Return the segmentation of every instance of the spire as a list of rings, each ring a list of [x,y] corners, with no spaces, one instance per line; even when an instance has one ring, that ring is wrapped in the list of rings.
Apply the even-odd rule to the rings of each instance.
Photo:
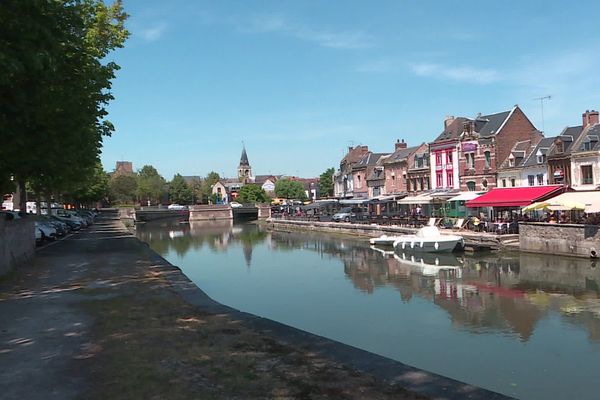
[[[243,145],[243,148],[240,160],[240,166],[249,166],[249,163],[245,147],[245,145]]]

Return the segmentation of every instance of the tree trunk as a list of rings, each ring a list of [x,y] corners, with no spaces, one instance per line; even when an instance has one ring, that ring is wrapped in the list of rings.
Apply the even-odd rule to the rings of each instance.
[[[26,213],[27,193],[26,195],[25,179],[19,177],[17,180],[17,191],[19,195],[19,208],[21,212]]]

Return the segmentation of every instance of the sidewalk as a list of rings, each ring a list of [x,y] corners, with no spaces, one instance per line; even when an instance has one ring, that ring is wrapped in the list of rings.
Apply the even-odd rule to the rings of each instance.
[[[32,265],[22,267],[13,275],[0,281],[0,384],[3,399],[133,399],[137,398],[202,399],[304,398],[391,399],[444,398],[501,399],[505,397],[403,365],[393,361],[267,320],[237,311],[212,301],[179,271],[126,231],[116,215],[104,217],[89,230],[39,250]]]

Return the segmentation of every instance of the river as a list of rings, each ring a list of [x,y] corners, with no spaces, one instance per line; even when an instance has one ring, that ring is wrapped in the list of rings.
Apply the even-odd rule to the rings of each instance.
[[[372,249],[366,240],[329,235],[294,232],[270,232],[253,223],[234,225],[228,220],[209,223],[179,224],[175,222],[137,225],[137,236],[168,261],[177,266],[207,294],[220,303],[388,357],[407,364],[501,393],[525,399],[600,399],[600,262],[583,259],[521,253],[454,254],[424,257]]]

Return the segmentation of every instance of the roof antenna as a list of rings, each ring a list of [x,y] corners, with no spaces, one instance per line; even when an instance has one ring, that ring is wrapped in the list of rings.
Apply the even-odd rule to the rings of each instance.
[[[544,100],[549,100],[553,99],[551,95],[548,95],[546,96],[535,98],[532,100],[539,100],[540,102],[541,107],[542,125],[542,134],[546,133],[545,132],[544,115]]]

